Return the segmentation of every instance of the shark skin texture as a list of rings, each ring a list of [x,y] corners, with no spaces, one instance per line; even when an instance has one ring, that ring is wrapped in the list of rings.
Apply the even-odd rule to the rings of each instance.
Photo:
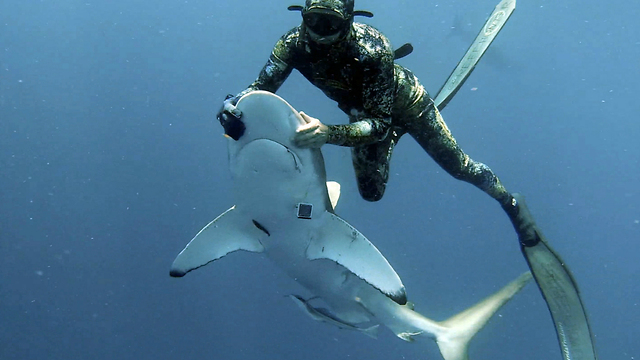
[[[380,326],[386,327],[404,341],[429,338],[435,340],[445,360],[466,360],[469,342],[494,314],[531,280],[531,274],[526,272],[500,290],[469,308],[442,322],[432,320],[413,310],[413,304],[408,302],[403,282],[388,261],[367,238],[335,213],[334,209],[339,196],[339,184],[327,182],[324,162],[320,149],[297,148],[291,140],[298,126],[304,123],[298,112],[279,96],[268,92],[256,91],[244,95],[237,104],[246,131],[236,140],[229,138],[229,161],[236,204],[205,226],[178,255],[171,267],[170,276],[179,277],[239,250],[264,254],[271,261],[313,294],[308,300],[296,295],[289,296],[311,318],[345,329],[359,331],[374,338]]]

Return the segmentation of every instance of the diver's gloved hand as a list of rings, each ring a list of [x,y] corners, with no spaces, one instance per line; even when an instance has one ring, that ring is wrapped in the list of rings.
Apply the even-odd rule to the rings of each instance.
[[[241,120],[242,112],[235,107],[239,99],[237,96],[229,94],[226,97],[221,108],[217,114],[216,117],[219,121],[225,130],[225,134],[237,141],[245,132],[245,125]]]
[[[297,129],[292,141],[299,147],[306,148],[319,148],[328,142],[329,134],[330,130],[329,127],[320,122],[320,120],[307,115],[303,112],[300,112],[300,115],[305,122],[305,124],[300,125]]]

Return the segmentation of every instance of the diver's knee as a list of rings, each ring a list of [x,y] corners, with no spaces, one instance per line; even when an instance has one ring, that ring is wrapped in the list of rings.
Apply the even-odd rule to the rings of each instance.
[[[385,189],[375,188],[373,189],[369,187],[359,186],[359,191],[362,198],[367,201],[372,202],[376,202],[382,199]]]
[[[376,202],[382,199],[383,195],[383,193],[377,193],[379,192],[373,193],[369,193],[365,194],[361,192],[362,198],[367,201],[372,202]]]

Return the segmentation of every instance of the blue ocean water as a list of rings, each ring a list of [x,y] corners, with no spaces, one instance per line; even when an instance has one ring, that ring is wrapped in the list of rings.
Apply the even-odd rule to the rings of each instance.
[[[0,359],[440,359],[433,342],[405,343],[386,331],[377,340],[312,321],[284,296],[303,291],[262,256],[236,253],[178,280],[169,277],[168,269],[175,256],[202,226],[232,205],[225,139],[214,115],[226,93],[237,93],[254,80],[279,36],[300,22],[299,14],[286,11],[287,1],[222,2],[197,0],[25,1],[0,1]],[[541,229],[574,272],[590,317],[601,359],[640,359],[640,305],[638,246],[640,235],[640,153],[639,90],[640,28],[636,18],[640,5],[626,1],[544,1],[519,1],[515,14],[443,115],[458,142],[473,158],[489,165],[510,190],[524,193]],[[348,148],[324,147],[329,178],[343,184],[338,213],[362,232],[384,253],[401,277],[417,310],[433,319],[445,319],[495,291],[527,269],[512,228],[499,206],[482,192],[447,175],[407,136],[395,150],[388,190],[382,202],[366,203],[357,194]],[[376,17],[362,20],[382,30],[396,46],[411,41],[416,51],[400,62],[411,69],[434,96],[497,2],[488,0],[439,2],[358,0],[355,7],[373,11]],[[549,312],[537,288],[530,284],[471,341],[470,359],[561,359]],[[295,72],[278,93],[295,107],[334,125],[348,120],[332,103]]]

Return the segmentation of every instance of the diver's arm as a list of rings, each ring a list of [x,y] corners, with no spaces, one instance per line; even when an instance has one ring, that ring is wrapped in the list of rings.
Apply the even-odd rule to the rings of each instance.
[[[293,52],[299,33],[298,28],[294,28],[282,36],[275,45],[269,58],[259,74],[256,80],[245,89],[235,96],[236,101],[246,93],[256,90],[263,90],[275,93],[292,72]]]
[[[390,121],[382,118],[368,118],[346,125],[327,125],[327,143],[337,145],[351,147],[370,144],[380,141],[386,137],[390,126],[389,125]]]
[[[272,53],[269,59],[259,74],[256,80],[245,89],[238,94],[235,98],[239,99],[244,95],[249,92],[257,90],[263,90],[275,93],[292,72],[292,67],[285,63]]]
[[[261,71],[257,79],[247,88],[236,95],[228,95],[225,99],[221,108],[217,113],[216,117],[225,130],[226,134],[237,141],[244,133],[245,129],[244,125],[240,120],[242,113],[236,108],[236,104],[243,95],[255,90],[265,90],[275,93],[290,74],[293,68],[290,61],[293,57],[292,55],[293,51],[292,44],[296,44],[290,39],[295,39],[298,33],[297,28],[294,28],[279,39],[275,46],[269,59]]]
[[[236,95],[228,95],[225,99],[221,108],[217,113],[216,117],[224,128],[227,135],[236,140],[243,135],[245,130],[244,125],[240,120],[242,113],[236,108],[236,104],[243,95],[255,90],[263,90],[275,93],[290,74],[293,68],[291,60],[293,59],[293,45],[299,33],[297,28],[294,28],[281,37],[274,47],[269,59],[261,71],[257,79],[247,88]]]
[[[328,126],[328,143],[338,145],[350,147],[369,144],[380,141],[386,137],[391,126],[391,118],[395,87],[393,54],[386,38],[382,37],[378,40],[382,42],[381,46],[372,47],[380,50],[365,60],[364,67],[362,102],[364,109],[364,116],[354,115],[350,124],[346,125],[334,125]]]
[[[348,125],[325,125],[318,119],[310,116],[302,112],[300,114],[305,123],[297,129],[294,138],[296,145],[301,147],[318,148],[328,143],[331,144],[351,147],[361,145],[365,145],[379,141],[384,138],[388,130],[381,131],[374,128],[374,126],[378,126],[388,129],[388,125],[383,125],[379,123],[378,119],[367,119],[355,122]]]

